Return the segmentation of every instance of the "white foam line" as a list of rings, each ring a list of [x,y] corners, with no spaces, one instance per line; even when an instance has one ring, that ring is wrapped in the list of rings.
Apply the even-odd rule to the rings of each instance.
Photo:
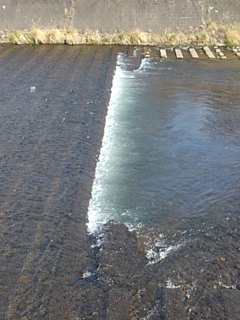
[[[153,248],[149,248],[146,252],[146,256],[149,261],[148,260],[148,265],[154,264],[166,258],[171,251],[177,251],[183,244],[184,243],[180,243],[172,246],[166,246],[160,249],[161,250],[157,250],[156,251],[155,246]]]
[[[109,220],[114,218],[108,216],[102,212],[101,207],[101,203],[100,199],[104,188],[104,178],[109,170],[114,164],[111,160],[111,155],[116,147],[117,147],[115,139],[114,129],[117,125],[115,117],[116,110],[118,98],[121,90],[121,85],[123,77],[124,72],[119,65],[123,64],[122,63],[121,55],[118,55],[117,65],[113,79],[111,93],[111,95],[106,118],[104,133],[99,159],[96,168],[92,191],[92,196],[89,204],[88,213],[88,221],[87,225],[89,233],[94,234],[99,233],[103,225]]]

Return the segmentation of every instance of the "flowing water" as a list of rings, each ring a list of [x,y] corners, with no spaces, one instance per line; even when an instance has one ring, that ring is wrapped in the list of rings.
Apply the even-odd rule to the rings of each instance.
[[[180,223],[195,224],[200,220],[206,222],[239,211],[240,173],[240,110],[239,77],[240,65],[238,60],[218,61],[201,60],[197,61],[189,60],[180,61],[174,60],[161,60],[157,58],[143,59],[139,68],[134,70],[127,65],[129,61],[125,55],[120,54],[112,86],[112,91],[106,121],[103,143],[98,164],[89,207],[89,229],[92,233],[109,220],[113,219],[133,227],[140,225],[150,225],[173,226]]]

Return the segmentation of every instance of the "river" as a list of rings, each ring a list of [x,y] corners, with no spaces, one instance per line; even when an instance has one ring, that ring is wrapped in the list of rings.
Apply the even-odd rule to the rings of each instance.
[[[143,58],[140,67],[136,69],[129,67],[129,58],[123,54],[118,54],[118,63],[112,85],[111,99],[109,104],[102,147],[96,173],[89,209],[89,230],[95,233],[107,220],[115,220],[126,224],[131,228],[151,224],[172,227],[180,224],[187,228],[201,221],[212,221],[239,210],[240,174],[240,142],[239,61],[235,59],[223,61],[212,61],[204,59],[179,61],[175,59],[162,60],[158,58]]]

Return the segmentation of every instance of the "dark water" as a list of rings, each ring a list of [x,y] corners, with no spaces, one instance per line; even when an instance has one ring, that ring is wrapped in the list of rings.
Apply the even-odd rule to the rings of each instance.
[[[133,71],[128,70],[126,56],[120,55],[113,84],[101,153],[97,169],[89,210],[89,227],[92,231],[111,218],[131,226],[155,224],[168,226],[180,223],[195,223],[200,219],[207,222],[238,211],[240,202],[240,108],[239,79],[240,64],[238,60],[226,61],[210,61],[206,60],[186,61],[151,59],[143,59],[140,68]]]

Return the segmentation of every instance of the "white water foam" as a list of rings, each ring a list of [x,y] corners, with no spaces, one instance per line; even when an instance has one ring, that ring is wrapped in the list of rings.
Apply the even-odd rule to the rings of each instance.
[[[92,196],[89,204],[88,213],[88,222],[87,224],[89,233],[94,234],[98,234],[101,230],[104,224],[110,220],[114,218],[106,213],[102,212],[101,204],[102,204],[101,198],[104,191],[105,178],[104,177],[111,171],[111,167],[115,165],[112,160],[111,156],[118,147],[116,139],[115,129],[118,125],[116,118],[117,100],[118,102],[119,91],[121,91],[121,84],[124,72],[119,65],[123,64],[122,57],[119,53],[118,58],[117,65],[113,79],[110,100],[107,113],[102,146],[100,153],[99,160],[96,167],[95,178],[93,184],[92,192]]]
[[[167,245],[162,244],[162,248],[158,250],[155,249],[155,247],[151,248],[149,248],[146,252],[146,256],[148,260],[148,265],[157,263],[163,259],[165,259],[169,253],[173,251],[176,251],[184,244],[180,243],[175,245],[169,246],[165,246]]]
[[[120,221],[126,224],[131,231],[142,226],[142,222],[138,220],[138,211],[145,210],[140,206],[134,205],[128,201],[128,205],[125,209],[118,200],[118,196],[121,194],[121,190],[114,190],[115,182],[126,174],[123,163],[129,148],[128,156],[131,162],[138,158],[138,154],[132,150],[131,146],[135,144],[131,140],[126,144],[126,133],[129,125],[125,125],[126,117],[125,112],[128,111],[129,117],[137,115],[138,110],[132,111],[134,109],[135,89],[136,88],[135,79],[138,78],[137,86],[139,85],[139,81],[137,72],[130,72],[124,68],[125,64],[125,55],[119,54],[117,60],[117,65],[113,79],[111,91],[111,95],[107,113],[101,150],[95,173],[95,178],[93,183],[92,194],[88,210],[88,222],[87,224],[89,233],[98,235],[103,229],[103,225],[110,220],[115,220]],[[155,65],[153,60],[144,58],[138,70],[141,73],[147,73],[147,70],[155,70]],[[123,198],[127,196],[125,189],[122,194]],[[119,174],[122,169],[123,175]],[[126,189],[130,187],[127,184]]]
[[[155,264],[162,260],[166,258],[170,252],[175,251],[176,251],[184,245],[187,243],[185,241],[179,242],[175,244],[170,245],[166,243],[165,235],[161,233],[156,236],[157,237],[153,237],[151,236],[146,238],[145,243],[145,253],[147,260],[148,258],[148,263],[146,264],[150,265]]]

